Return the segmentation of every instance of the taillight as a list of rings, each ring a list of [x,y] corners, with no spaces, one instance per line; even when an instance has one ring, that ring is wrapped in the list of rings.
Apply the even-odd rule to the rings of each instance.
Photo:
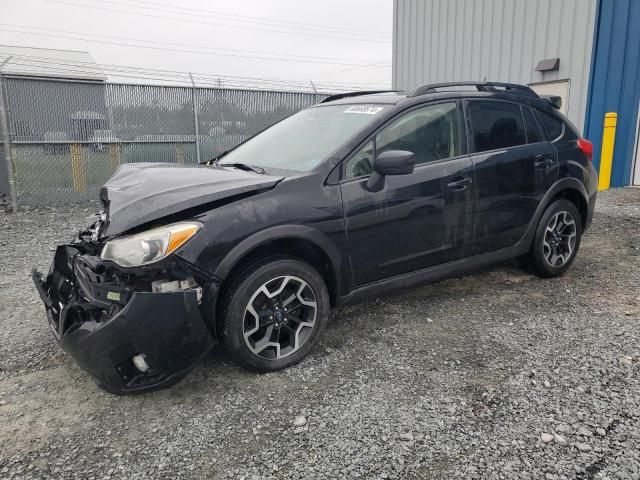
[[[588,140],[584,139],[580,139],[576,141],[578,147],[585,155],[591,161],[593,157],[593,143]]]

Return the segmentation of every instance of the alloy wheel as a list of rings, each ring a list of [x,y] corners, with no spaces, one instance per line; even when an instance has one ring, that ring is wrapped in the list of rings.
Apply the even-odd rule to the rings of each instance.
[[[308,283],[298,277],[292,276],[280,276],[265,283],[254,292],[246,307],[243,322],[243,334],[246,345],[256,356],[271,360],[276,360],[289,356],[301,348],[310,337],[315,325],[318,307],[315,293]]]
[[[543,254],[546,262],[553,267],[560,267],[569,261],[573,253],[576,244],[577,232],[576,222],[572,214],[566,211],[559,211],[552,216],[547,225],[545,232],[543,244]]]

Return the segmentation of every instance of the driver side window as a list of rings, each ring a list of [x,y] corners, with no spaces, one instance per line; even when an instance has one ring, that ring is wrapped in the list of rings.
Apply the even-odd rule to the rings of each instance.
[[[408,113],[387,126],[345,163],[345,178],[353,178],[371,174],[373,170],[373,157],[390,150],[404,150],[414,152],[416,165],[457,156],[459,152],[458,111],[456,103],[443,103],[420,108]]]

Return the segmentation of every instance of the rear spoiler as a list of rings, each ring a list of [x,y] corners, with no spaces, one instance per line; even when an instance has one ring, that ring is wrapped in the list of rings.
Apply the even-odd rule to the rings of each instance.
[[[548,101],[552,106],[558,110],[560,110],[562,106],[562,98],[559,96],[543,96],[540,98],[542,98]]]

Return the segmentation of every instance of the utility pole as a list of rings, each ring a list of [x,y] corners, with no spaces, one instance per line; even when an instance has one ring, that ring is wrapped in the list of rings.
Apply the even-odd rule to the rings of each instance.
[[[317,94],[317,90],[315,85],[313,81],[311,80],[310,79],[310,83],[315,94]]]
[[[196,142],[196,156],[198,165],[201,161],[200,145],[199,134],[199,124],[197,108],[196,99],[196,86],[191,72],[188,73],[190,77],[192,85],[192,100],[194,121]]]
[[[13,162],[10,141],[9,125],[7,109],[7,105],[5,101],[5,94],[4,83],[2,73],[6,64],[11,60],[12,56],[10,56],[0,64],[0,133],[4,147],[6,168],[8,178],[9,194],[12,212],[16,213],[18,209],[15,179],[15,173],[13,169]]]

